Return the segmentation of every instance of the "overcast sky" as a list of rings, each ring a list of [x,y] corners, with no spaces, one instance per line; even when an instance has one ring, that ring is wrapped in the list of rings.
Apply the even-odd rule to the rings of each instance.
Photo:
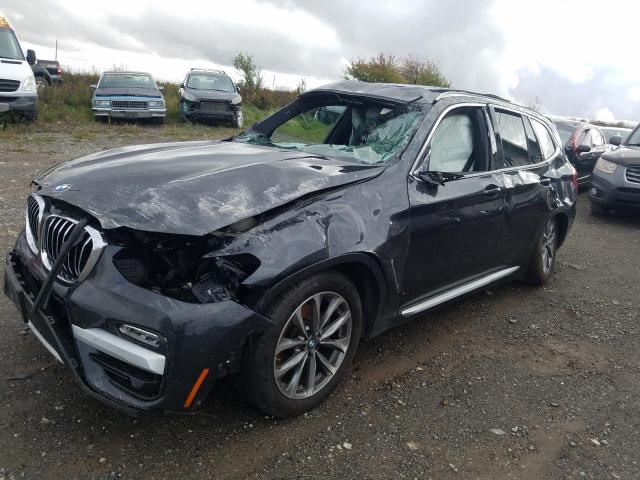
[[[1,0],[0,11],[10,18],[25,49],[33,47],[40,58],[53,58],[56,38],[59,44],[58,59],[66,67],[83,70],[101,70],[117,66],[148,71],[161,79],[179,81],[190,67],[218,67],[234,74],[230,61],[239,51],[249,52],[261,67],[268,85],[294,87],[303,76],[309,88],[342,78],[348,60],[384,52],[389,54],[425,56],[435,61],[456,88],[499,94],[528,105],[537,97],[543,111],[560,115],[582,116],[606,120],[619,119],[640,120],[640,64],[637,53],[640,1],[545,0],[424,0],[420,1],[326,0],[239,0],[229,1],[193,0],[186,2],[151,0],[108,0],[100,3],[87,0]]]

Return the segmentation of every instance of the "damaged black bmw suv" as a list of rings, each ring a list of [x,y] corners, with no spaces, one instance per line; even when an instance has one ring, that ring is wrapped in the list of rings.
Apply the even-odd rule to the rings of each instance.
[[[556,128],[539,114],[495,97],[427,87],[372,84],[345,81],[307,92],[294,102],[238,136],[227,140],[160,144],[120,148],[68,161],[37,176],[26,206],[26,228],[5,261],[5,292],[12,298],[36,337],[68,368],[80,387],[93,397],[133,414],[148,409],[191,411],[210,394],[216,380],[228,374],[245,398],[265,413],[281,417],[299,414],[319,404],[343,377],[361,339],[371,337],[450,300],[498,282],[519,279],[543,285],[552,273],[557,249],[562,243],[575,217],[576,173],[566,158]]]

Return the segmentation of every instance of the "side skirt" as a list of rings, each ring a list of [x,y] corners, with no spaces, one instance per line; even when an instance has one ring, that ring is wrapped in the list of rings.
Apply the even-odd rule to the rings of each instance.
[[[471,292],[496,281],[509,276],[516,272],[520,267],[516,266],[497,271],[461,285],[402,309],[401,313],[404,318],[429,309],[446,302],[455,298]]]

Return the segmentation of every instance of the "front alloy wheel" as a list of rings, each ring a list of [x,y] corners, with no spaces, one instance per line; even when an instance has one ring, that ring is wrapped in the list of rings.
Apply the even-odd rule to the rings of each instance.
[[[338,384],[348,368],[359,342],[362,326],[362,309],[358,291],[348,278],[336,271],[326,271],[306,278],[292,285],[269,304],[261,313],[273,322],[272,327],[249,340],[239,374],[232,377],[233,383],[246,400],[267,414],[282,418],[299,415],[319,405]]]
[[[276,383],[282,394],[291,399],[308,398],[324,388],[339,369],[344,359],[350,343],[352,328],[352,318],[350,308],[342,296],[335,292],[322,292],[312,296],[299,305],[289,318],[281,334],[276,347],[274,359],[274,376]]]

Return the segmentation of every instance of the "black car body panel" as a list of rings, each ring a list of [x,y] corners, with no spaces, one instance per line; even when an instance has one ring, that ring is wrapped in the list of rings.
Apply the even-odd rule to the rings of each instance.
[[[210,371],[193,405],[205,398],[214,380],[237,369],[246,344],[272,324],[263,315],[268,303],[311,273],[335,268],[353,281],[362,300],[365,322],[363,336],[369,338],[453,298],[448,292],[469,292],[481,286],[522,277],[529,264],[533,246],[548,218],[557,217],[561,243],[575,217],[575,171],[568,162],[552,125],[540,115],[492,97],[424,88],[342,82],[302,95],[298,101],[251,128],[253,132],[265,134],[276,126],[279,119],[329,97],[350,107],[371,100],[389,110],[415,108],[420,114],[405,147],[386,164],[368,164],[295,150],[233,141],[165,144],[123,148],[87,156],[55,167],[37,177],[37,196],[46,204],[45,225],[51,212],[85,219],[104,236],[106,245],[87,277],[77,283],[53,282],[49,303],[33,313],[29,306],[56,272],[47,270],[29,245],[29,223],[7,260],[5,290],[29,320],[44,329],[40,316],[51,318],[65,340],[70,369],[76,361],[82,367],[75,376],[92,394],[134,411],[153,409],[184,411],[193,407],[185,399],[200,373]],[[485,121],[488,169],[446,179],[421,171],[430,160],[426,150],[440,122],[452,112],[472,108]],[[160,284],[149,285],[136,280],[135,264],[123,269],[119,262],[136,250],[131,241],[149,238],[144,248],[170,252],[168,245],[185,244],[183,257],[193,251],[199,263],[214,261],[225,274],[206,281],[195,279],[170,291]],[[135,325],[164,337],[165,371],[156,377],[102,357],[68,331],[100,334],[121,323]],[[553,154],[544,160],[521,166],[502,167],[504,141],[491,125],[495,107],[540,124],[554,144]],[[27,218],[37,218],[33,201],[27,211]],[[125,382],[133,382],[140,388],[132,392]],[[224,288],[236,278],[237,288]],[[241,271],[227,268],[230,261]],[[39,230],[46,237],[52,228]]]
[[[624,144],[600,158],[617,166],[614,173],[606,173],[596,167],[591,178],[589,190],[590,201],[599,204],[606,208],[630,207],[636,209],[640,208],[640,146]]]

